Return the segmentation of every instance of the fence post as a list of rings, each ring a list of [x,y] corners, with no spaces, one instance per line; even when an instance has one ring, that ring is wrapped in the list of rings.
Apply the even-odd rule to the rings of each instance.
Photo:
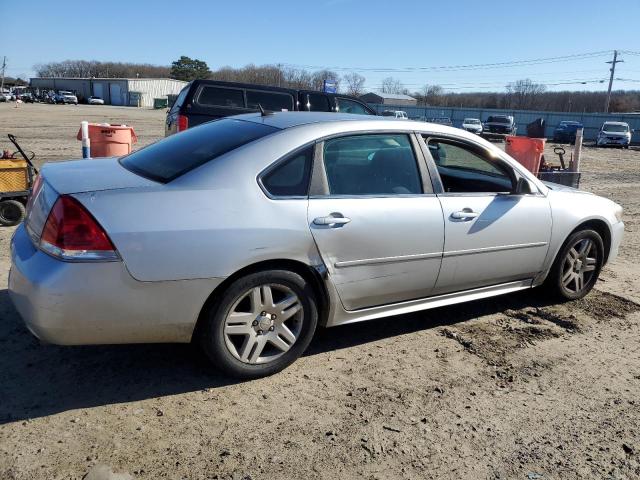
[[[576,132],[575,146],[574,147],[573,158],[570,164],[570,170],[574,172],[580,172],[580,164],[584,129],[580,127]]]

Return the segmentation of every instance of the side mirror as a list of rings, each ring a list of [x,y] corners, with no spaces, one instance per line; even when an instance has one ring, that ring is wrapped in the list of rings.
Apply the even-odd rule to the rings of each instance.
[[[524,177],[519,177],[516,184],[515,190],[513,193],[517,195],[531,194],[532,193],[530,184],[529,183]]]

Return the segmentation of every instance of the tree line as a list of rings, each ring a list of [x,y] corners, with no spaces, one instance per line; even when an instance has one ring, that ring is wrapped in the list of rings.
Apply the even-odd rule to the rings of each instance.
[[[339,91],[349,95],[357,96],[367,93],[364,76],[356,72],[351,72],[341,75],[334,71],[325,69],[314,71],[277,64],[257,65],[251,64],[238,68],[227,66],[211,70],[205,61],[183,56],[168,66],[128,63],[73,60],[43,64],[35,67],[37,76],[42,77],[158,78],[173,78],[186,81],[197,79],[211,79],[301,89],[322,90],[325,81],[334,82]],[[606,91],[548,91],[544,85],[536,83],[527,78],[506,84],[504,90],[499,92],[451,92],[436,84],[426,84],[420,89],[413,91],[405,87],[400,80],[390,77],[382,80],[380,90],[384,93],[402,93],[415,97],[419,106],[427,106],[510,109],[573,112],[602,112],[604,107]],[[640,91],[620,91],[612,92],[610,111],[615,112],[640,111]]]

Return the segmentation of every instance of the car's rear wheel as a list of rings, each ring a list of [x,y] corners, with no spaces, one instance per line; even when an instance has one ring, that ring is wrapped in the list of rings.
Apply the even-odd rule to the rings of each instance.
[[[282,370],[300,357],[311,341],[316,328],[318,316],[315,296],[313,290],[303,277],[294,272],[283,270],[268,270],[247,275],[238,279],[227,288],[207,313],[201,334],[200,341],[206,356],[224,373],[234,377],[247,379],[267,376]]]
[[[559,297],[567,299],[578,299],[584,297],[593,287],[597,280],[604,261],[604,248],[601,236],[594,230],[586,229],[574,233],[568,238],[555,261],[546,283],[548,288]]]
[[[7,226],[13,226],[17,225],[24,220],[26,213],[25,206],[20,202],[16,200],[5,200],[0,202],[0,225]]]

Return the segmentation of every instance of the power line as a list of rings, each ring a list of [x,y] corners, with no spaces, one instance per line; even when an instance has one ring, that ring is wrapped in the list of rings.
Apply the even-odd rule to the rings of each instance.
[[[524,60],[519,60],[480,64],[455,65],[445,66],[418,66],[396,67],[364,67],[326,66],[293,64],[285,63],[284,66],[310,69],[323,69],[345,71],[363,71],[383,73],[419,71],[449,71],[472,70],[494,69],[544,64],[589,59],[606,55],[610,55],[611,51],[599,51],[579,54]]]

